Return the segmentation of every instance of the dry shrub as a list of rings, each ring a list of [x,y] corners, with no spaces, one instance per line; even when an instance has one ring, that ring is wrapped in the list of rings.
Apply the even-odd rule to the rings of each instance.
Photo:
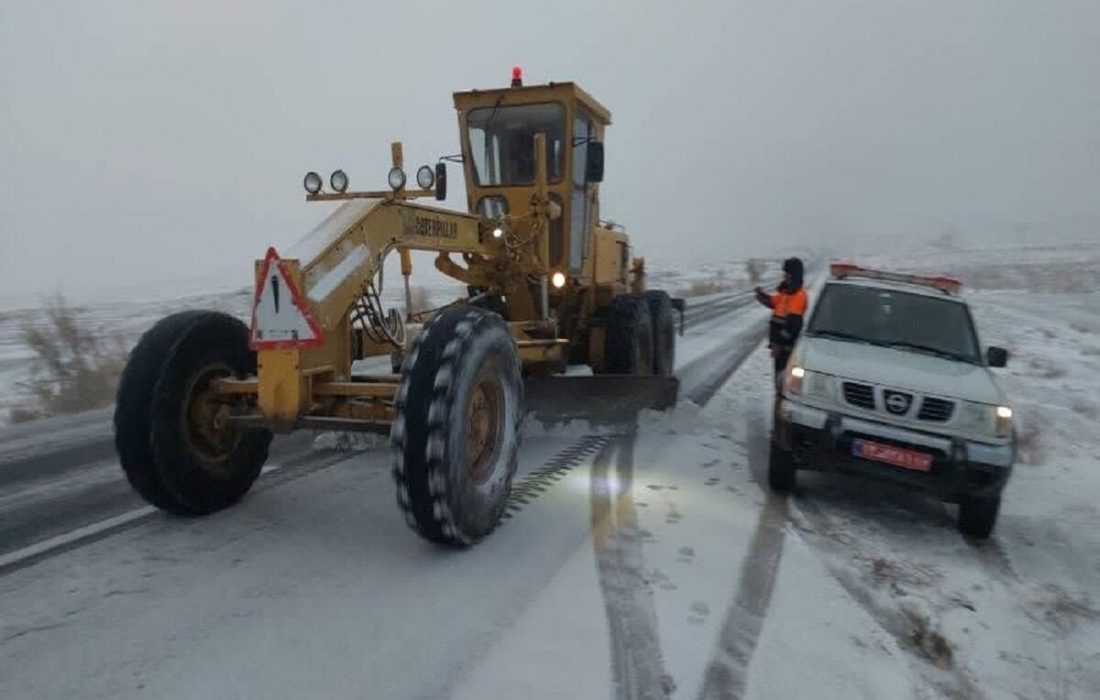
[[[9,417],[12,422],[22,422],[55,415],[69,414],[109,405],[114,401],[119,378],[128,356],[122,338],[104,339],[97,336],[78,310],[68,305],[63,298],[58,297],[47,307],[45,324],[40,325],[25,324],[22,329],[22,342],[35,354],[30,378],[17,385],[29,398],[11,410]]]

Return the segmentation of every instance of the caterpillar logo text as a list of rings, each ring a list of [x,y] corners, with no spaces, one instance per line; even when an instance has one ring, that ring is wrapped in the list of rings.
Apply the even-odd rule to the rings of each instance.
[[[417,215],[415,218],[414,233],[418,235],[444,239],[458,239],[458,227],[456,222],[426,217]]]

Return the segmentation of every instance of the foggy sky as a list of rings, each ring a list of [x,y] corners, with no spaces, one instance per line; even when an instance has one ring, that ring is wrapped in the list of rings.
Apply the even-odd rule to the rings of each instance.
[[[951,228],[983,240],[1064,233],[1100,236],[1100,1],[1028,0],[665,2],[309,2],[103,0],[96,2],[4,1],[0,12],[0,306],[33,302],[59,290],[78,299],[203,279],[248,285],[252,262],[271,244],[285,249],[323,217],[328,206],[303,202],[303,172],[345,168],[354,188],[383,188],[391,140],[404,140],[407,171],[459,149],[452,90],[506,85],[512,64],[523,65],[528,82],[573,79],[613,111],[600,213],[625,224],[649,260],[757,254],[794,242],[907,241]],[[453,169],[449,207],[465,206],[459,173]]]

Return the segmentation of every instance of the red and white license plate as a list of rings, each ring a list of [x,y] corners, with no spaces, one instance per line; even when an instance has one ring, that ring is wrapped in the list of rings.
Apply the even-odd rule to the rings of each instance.
[[[931,471],[933,460],[931,455],[908,449],[861,439],[857,439],[852,441],[852,453],[856,457],[888,464],[910,470],[925,472]]]

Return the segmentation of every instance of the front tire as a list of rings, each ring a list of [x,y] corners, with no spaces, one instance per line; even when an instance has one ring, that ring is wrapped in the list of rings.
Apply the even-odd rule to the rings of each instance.
[[[224,377],[245,377],[255,373],[256,358],[247,345],[248,328],[235,317],[213,311],[188,311],[166,317],[145,334],[132,352],[120,384],[115,415],[115,442],[122,467],[133,488],[150,504],[172,513],[196,515],[211,513],[236,503],[251,487],[266,460],[272,434],[262,429],[239,430],[225,424],[230,407],[210,390],[213,380]]]
[[[768,480],[770,489],[774,492],[780,494],[789,494],[794,490],[796,483],[796,470],[794,458],[790,451],[783,449],[773,439],[770,449],[768,469]]]
[[[998,515],[1001,497],[981,498],[968,496],[961,499],[959,505],[958,529],[964,535],[977,539],[987,539],[991,534]]]
[[[470,306],[449,308],[432,317],[417,337],[402,366],[402,379],[395,401],[396,416],[391,432],[397,500],[410,528],[431,542],[458,547],[473,545],[495,529],[504,511],[516,469],[522,421],[523,388],[519,358],[507,325],[498,314]]]

